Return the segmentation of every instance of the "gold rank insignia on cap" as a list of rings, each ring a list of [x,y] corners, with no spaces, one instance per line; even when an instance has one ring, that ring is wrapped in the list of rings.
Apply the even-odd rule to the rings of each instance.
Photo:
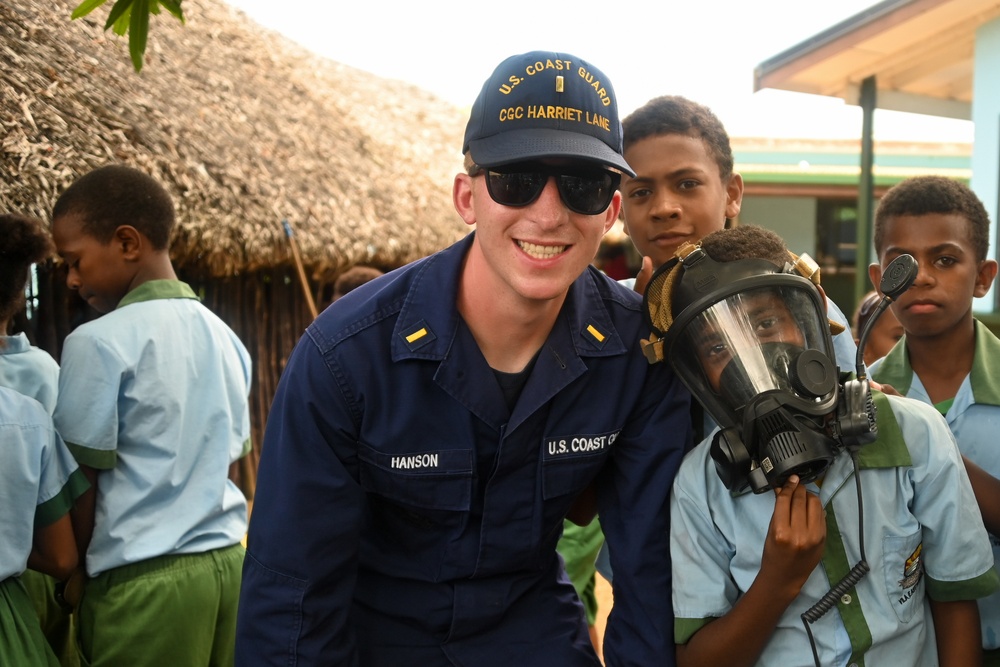
[[[401,336],[410,350],[414,351],[436,339],[436,337],[428,327],[424,321],[421,321],[401,332]]]
[[[593,324],[588,324],[586,328],[586,332],[599,344],[603,345],[607,338],[605,334],[601,333]]]
[[[557,75],[555,81],[555,91],[559,93],[564,92],[564,77],[561,75]]]

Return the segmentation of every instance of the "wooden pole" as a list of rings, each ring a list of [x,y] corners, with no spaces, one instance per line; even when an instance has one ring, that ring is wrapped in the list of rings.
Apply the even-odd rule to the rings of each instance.
[[[312,316],[315,319],[318,313],[305,272],[297,243],[293,231],[289,222],[285,218],[282,222],[285,234],[289,241],[300,281],[306,301]]]

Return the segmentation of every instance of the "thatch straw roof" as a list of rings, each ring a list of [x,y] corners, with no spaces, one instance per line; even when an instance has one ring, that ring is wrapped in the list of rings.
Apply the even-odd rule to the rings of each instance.
[[[16,210],[46,219],[57,196],[73,179],[95,167],[117,160],[141,168],[165,184],[176,199],[180,224],[171,252],[178,267],[218,277],[291,262],[280,222],[283,217],[292,222],[305,264],[314,275],[334,274],[357,262],[394,267],[443,247],[467,232],[451,206],[451,177],[461,165],[460,147],[465,118],[460,110],[422,90],[322,59],[217,0],[184,0],[185,26],[166,14],[152,17],[146,63],[141,75],[132,71],[125,39],[103,31],[104,7],[83,20],[69,20],[76,0],[4,0],[0,5],[0,209]]]

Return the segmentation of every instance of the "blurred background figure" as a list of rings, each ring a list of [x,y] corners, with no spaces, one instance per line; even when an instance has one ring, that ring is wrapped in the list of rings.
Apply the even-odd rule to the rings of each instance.
[[[875,325],[867,341],[864,353],[864,360],[867,367],[875,361],[885,356],[902,337],[904,333],[903,328],[890,307],[882,313]],[[853,319],[855,339],[856,344],[861,333],[875,311],[881,297],[875,290],[867,293],[860,303]]]
[[[356,288],[379,276],[383,275],[383,271],[371,266],[357,265],[346,271],[337,278],[335,282],[332,298],[335,301]]]

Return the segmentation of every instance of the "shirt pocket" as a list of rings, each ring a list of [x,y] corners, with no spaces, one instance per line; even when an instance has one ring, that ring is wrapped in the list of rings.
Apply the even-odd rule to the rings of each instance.
[[[470,511],[473,475],[471,450],[431,450],[420,452],[384,453],[362,443],[359,445],[360,483],[375,505],[393,507],[396,514],[412,523],[431,525],[445,521],[452,513]]]
[[[901,623],[909,623],[917,611],[922,609],[925,593],[924,570],[922,558],[922,532],[918,531],[912,534],[903,536],[884,536],[883,541],[883,575],[890,605]]]
[[[569,494],[577,494],[589,485],[607,461],[613,444],[620,430],[598,435],[583,435],[546,438],[543,444],[543,465],[542,494],[546,500]]]

